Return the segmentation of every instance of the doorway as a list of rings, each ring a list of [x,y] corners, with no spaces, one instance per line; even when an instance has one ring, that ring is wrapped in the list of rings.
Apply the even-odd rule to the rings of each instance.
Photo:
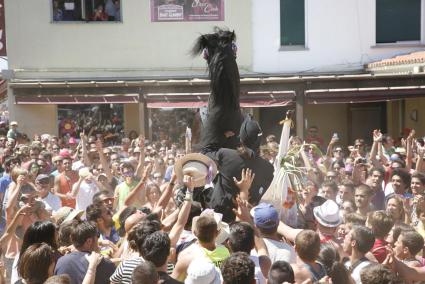
[[[381,102],[377,103],[349,104],[348,119],[348,125],[349,143],[352,143],[355,139],[360,138],[364,139],[367,144],[371,145],[373,141],[372,137],[372,133],[374,129],[380,129],[382,133],[386,133],[386,102]]]

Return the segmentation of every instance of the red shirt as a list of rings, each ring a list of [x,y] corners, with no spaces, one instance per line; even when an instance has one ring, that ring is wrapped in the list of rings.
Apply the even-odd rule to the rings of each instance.
[[[371,252],[375,257],[379,263],[382,263],[385,259],[387,255],[386,245],[389,243],[384,240],[376,239],[373,248],[372,246]]]

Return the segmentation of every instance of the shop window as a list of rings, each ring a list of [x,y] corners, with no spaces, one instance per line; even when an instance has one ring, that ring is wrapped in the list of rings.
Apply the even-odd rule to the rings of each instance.
[[[92,136],[102,136],[107,145],[112,145],[119,144],[124,135],[123,104],[101,104],[99,105],[58,105],[58,132],[61,137],[67,136],[70,137],[78,138],[81,132],[83,132]]]
[[[200,137],[200,125],[202,124],[200,121],[200,116],[195,114],[199,111],[196,109],[152,109],[150,110],[152,125],[152,137],[153,141],[157,141],[168,140],[179,143],[184,146],[186,127],[192,128],[192,143],[195,144],[199,143]]]
[[[79,21],[85,21],[89,22],[94,21],[121,21],[121,0],[52,0],[52,18],[54,22]]]
[[[376,0],[376,43],[393,43],[409,41],[420,41],[421,25],[421,0]]]
[[[281,46],[305,46],[305,0],[280,0],[280,22]]]

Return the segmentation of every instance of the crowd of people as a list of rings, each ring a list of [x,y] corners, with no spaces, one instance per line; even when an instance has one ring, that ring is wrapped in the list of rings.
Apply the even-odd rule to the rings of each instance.
[[[393,137],[376,130],[367,137],[360,137],[348,148],[341,144],[338,135],[333,135],[323,155],[325,140],[318,135],[319,128],[311,126],[305,140],[289,136],[292,112],[287,112],[280,141],[270,134],[265,139],[260,125],[250,116],[243,115],[239,105],[240,81],[236,58],[235,33],[217,28],[210,34],[200,35],[193,49],[194,54],[202,54],[210,67],[211,91],[206,119],[197,113],[201,136],[198,147],[192,144],[190,131],[186,131],[184,145],[170,142],[164,129],[155,135],[161,140],[149,141],[133,132],[121,140],[121,145],[108,146],[102,133],[59,137],[47,134],[35,135],[32,140],[20,133],[18,122],[12,121],[6,135],[0,135],[0,156],[3,172],[0,179],[1,221],[0,254],[3,260],[0,269],[0,282],[17,284],[68,283],[112,283],[261,284],[294,283],[377,284],[420,283],[425,281],[424,239],[425,235],[425,147],[423,138],[416,138],[414,129],[396,146]],[[280,200],[266,199],[271,191],[287,195]],[[281,183],[281,170],[292,172],[291,177]]]
[[[226,165],[232,162],[220,163],[198,153],[189,153],[179,145],[165,140],[146,144],[143,136],[122,139],[121,146],[104,147],[101,137],[81,135],[67,140],[50,135],[36,135],[33,140],[24,144],[19,139],[18,123],[12,121],[7,135],[0,137],[1,160],[4,171],[0,180],[0,198],[2,202],[2,220],[0,246],[2,258],[1,283],[280,283],[415,283],[425,280],[425,262],[422,254],[425,234],[425,200],[424,149],[423,140],[414,138],[414,131],[396,147],[393,139],[377,130],[373,132],[373,144],[368,147],[362,139],[357,139],[352,147],[345,148],[333,136],[324,155],[311,144],[294,137],[289,140],[291,147],[304,146],[299,162],[304,177],[302,189],[297,195],[297,226],[291,228],[280,219],[277,207],[263,202],[251,191],[259,170],[252,167],[231,176],[226,176]],[[219,191],[214,184],[231,181],[238,190],[234,195],[231,216],[218,205],[214,206],[205,191]],[[255,155],[272,165],[280,145],[271,134],[262,146],[257,148]],[[311,143],[323,140],[314,134],[307,138]]]

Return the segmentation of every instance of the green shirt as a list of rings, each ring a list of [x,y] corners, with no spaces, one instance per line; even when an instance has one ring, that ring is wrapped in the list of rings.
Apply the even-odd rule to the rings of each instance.
[[[225,246],[219,245],[221,246],[217,246],[215,250],[211,251],[204,248],[202,248],[203,252],[204,252],[206,257],[218,268],[220,268],[224,260],[230,256],[230,254],[228,250]]]
[[[135,179],[134,178],[131,184],[127,184],[125,181],[119,184],[116,189],[118,193],[118,203],[117,210],[120,210],[124,205],[125,200],[129,194],[131,190],[132,190],[135,188],[139,181]],[[135,202],[135,203],[131,205],[138,207],[140,207],[144,205],[139,203],[141,202]]]

